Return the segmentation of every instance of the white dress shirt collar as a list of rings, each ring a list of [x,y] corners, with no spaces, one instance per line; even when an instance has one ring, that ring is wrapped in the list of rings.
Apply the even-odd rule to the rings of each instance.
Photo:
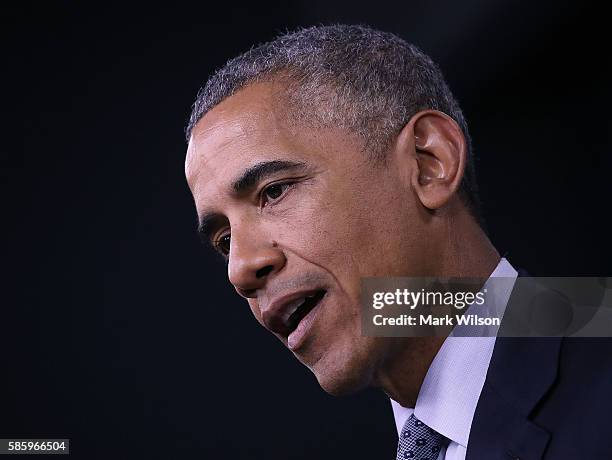
[[[421,387],[414,409],[402,407],[397,401],[391,400],[397,430],[399,434],[405,422],[413,412],[419,420],[460,446],[464,451],[467,447],[472,421],[487,373],[496,337],[456,337],[448,336],[432,362]],[[486,297],[489,308],[503,311],[511,293],[512,284],[504,283],[502,288],[491,289],[488,280],[483,288],[489,286],[489,291]],[[488,279],[498,277],[517,279],[517,271],[503,257]]]

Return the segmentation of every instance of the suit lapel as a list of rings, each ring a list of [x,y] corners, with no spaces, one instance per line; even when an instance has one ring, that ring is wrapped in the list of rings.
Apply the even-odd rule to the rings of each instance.
[[[541,459],[550,438],[550,433],[530,421],[528,417],[553,383],[557,375],[558,359],[561,338],[524,338],[498,337],[487,376],[475,413],[471,429],[466,460],[493,459],[511,459],[532,460]]]
[[[497,337],[496,343],[487,375],[475,413],[470,432],[466,460],[495,459],[507,459],[538,460],[542,458],[551,436],[549,432],[532,422],[528,418],[555,380],[557,375],[560,349],[562,337]],[[530,276],[525,270],[518,269],[518,277]]]

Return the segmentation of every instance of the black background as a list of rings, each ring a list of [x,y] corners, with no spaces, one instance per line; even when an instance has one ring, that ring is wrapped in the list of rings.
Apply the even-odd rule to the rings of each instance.
[[[293,27],[332,22],[365,23],[396,33],[421,47],[440,65],[467,116],[475,146],[480,187],[491,238],[512,264],[536,275],[612,275],[608,242],[610,205],[609,42],[604,12],[585,2],[405,1],[397,4],[318,1],[269,4],[228,2],[131,6],[60,3],[2,8],[4,104],[2,169],[4,232],[0,380],[0,437],[70,437],[73,459],[161,458],[233,458],[282,459],[331,458],[394,458],[396,435],[389,401],[375,390],[344,398],[331,398],[277,340],[259,326],[226,281],[222,264],[212,261],[195,236],[195,211],[183,175],[184,151],[183,129],[196,91],[210,72],[241,51]]]

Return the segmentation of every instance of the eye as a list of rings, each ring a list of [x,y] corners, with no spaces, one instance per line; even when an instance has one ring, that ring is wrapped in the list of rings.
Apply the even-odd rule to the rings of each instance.
[[[218,239],[214,241],[213,245],[214,245],[215,249],[223,255],[227,257],[228,256],[230,251],[231,235],[229,234],[225,234]]]
[[[283,196],[286,191],[294,184],[292,183],[276,183],[270,185],[263,189],[261,194],[262,198],[262,206],[263,206],[278,199]]]

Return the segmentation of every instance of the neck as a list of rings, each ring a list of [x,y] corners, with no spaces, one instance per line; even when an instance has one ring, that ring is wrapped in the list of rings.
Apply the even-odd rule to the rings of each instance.
[[[436,234],[440,235],[436,245],[438,249],[435,255],[438,262],[432,270],[431,276],[488,278],[499,262],[500,256],[478,224],[465,212],[460,212],[455,215],[448,215],[440,222]],[[446,337],[405,337],[407,338],[389,338],[389,351],[376,379],[376,384],[390,397],[405,407],[414,407],[423,381],[434,358]]]

